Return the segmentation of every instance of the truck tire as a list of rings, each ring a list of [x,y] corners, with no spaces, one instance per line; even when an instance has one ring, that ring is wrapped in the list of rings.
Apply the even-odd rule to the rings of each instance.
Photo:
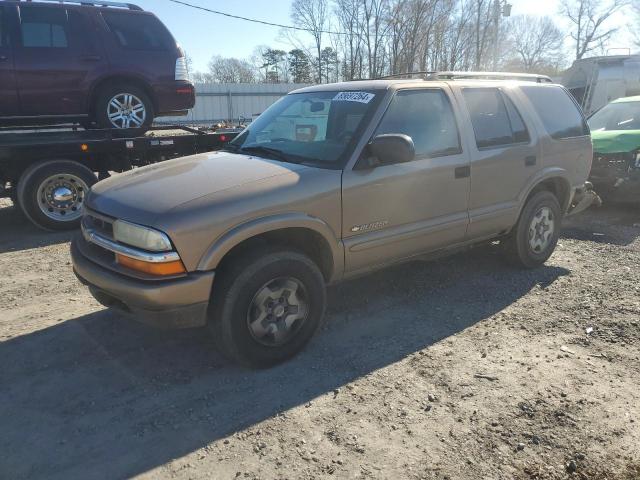
[[[507,259],[515,266],[526,268],[534,268],[540,266],[551,256],[557,244],[562,222],[562,211],[556,196],[548,191],[540,191],[532,196],[524,206],[517,224],[509,236],[502,242]]]
[[[154,119],[154,109],[153,104],[149,96],[141,89],[132,85],[124,84],[106,87],[98,93],[94,109],[94,113],[95,121],[98,127],[104,129],[130,129],[128,128],[147,129],[151,125]]]
[[[35,225],[46,230],[68,230],[77,228],[80,224],[82,205],[91,187],[97,180],[95,174],[87,167],[77,162],[65,160],[52,160],[30,166],[22,175],[18,184],[17,192],[18,202],[26,217]]]
[[[274,248],[264,248],[240,257],[217,275],[213,290],[208,327],[219,350],[231,360],[252,368],[266,368],[282,362],[294,356],[307,344],[321,325],[325,313],[326,295],[324,279],[317,265],[304,254],[290,250]]]

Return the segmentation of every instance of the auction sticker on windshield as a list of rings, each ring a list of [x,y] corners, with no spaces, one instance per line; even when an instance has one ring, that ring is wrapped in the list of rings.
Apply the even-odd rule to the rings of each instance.
[[[367,92],[348,91],[338,93],[333,99],[333,101],[347,101],[365,103],[369,103],[375,96],[375,94]]]

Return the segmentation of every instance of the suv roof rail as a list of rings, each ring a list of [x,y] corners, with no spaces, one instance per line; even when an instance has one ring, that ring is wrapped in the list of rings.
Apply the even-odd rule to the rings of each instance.
[[[427,78],[430,79],[453,79],[475,79],[498,80],[512,80],[531,81],[539,83],[553,83],[552,79],[546,75],[525,73],[505,72],[493,72],[471,71],[445,71],[443,72],[435,72]]]
[[[141,7],[131,3],[118,2],[103,0],[36,0],[35,3],[46,2],[61,4],[69,3],[70,4],[78,4],[84,6],[90,6],[111,7],[124,8],[132,10],[144,11]],[[28,3],[32,3],[32,0],[22,0]]]
[[[388,75],[375,78],[377,80],[400,78],[406,77],[410,78],[413,76],[417,75],[421,76],[425,80],[431,75],[437,74],[437,71],[412,71],[414,72],[409,72],[393,74]]]
[[[398,73],[375,78],[381,80],[385,79],[404,78],[411,78],[414,76],[418,76],[425,80],[444,80],[467,79],[504,80],[512,80],[531,81],[539,83],[553,83],[550,77],[545,75],[524,73],[504,72],[458,71],[416,71],[412,72]]]

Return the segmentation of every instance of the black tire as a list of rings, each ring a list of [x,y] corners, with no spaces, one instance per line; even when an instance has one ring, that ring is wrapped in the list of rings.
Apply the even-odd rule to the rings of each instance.
[[[35,225],[46,230],[69,230],[77,228],[80,223],[80,209],[88,191],[97,180],[95,174],[87,167],[74,161],[62,160],[52,160],[30,166],[22,175],[18,184],[17,193],[18,203],[26,217]],[[46,195],[39,195],[42,186],[44,192],[48,185],[69,185],[73,196],[66,208],[54,209],[47,203]],[[50,216],[43,212],[51,209]],[[57,180],[51,180],[57,176],[61,178]],[[55,209],[59,215],[53,215]]]
[[[145,110],[144,120],[141,126],[131,126],[127,128],[138,128],[146,130],[150,127],[154,119],[155,111],[150,97],[145,91],[135,86],[127,84],[116,84],[102,89],[98,94],[94,106],[94,113],[93,111],[94,120],[98,128],[105,129],[127,129],[120,120],[116,124],[112,123],[108,114],[109,105],[112,99],[120,95],[131,95],[141,102]]]
[[[326,295],[324,279],[317,265],[304,254],[294,251],[276,248],[264,248],[238,257],[220,272],[214,283],[208,327],[219,350],[231,360],[252,368],[266,368],[282,362],[294,356],[307,344],[321,325],[324,315],[326,300]],[[302,285],[307,303],[306,316],[299,326],[293,323],[291,337],[283,345],[265,345],[256,339],[249,326],[249,311],[257,294],[270,282],[284,277],[296,279]]]
[[[554,194],[548,191],[540,191],[532,196],[524,206],[517,224],[508,237],[502,241],[506,257],[511,264],[524,268],[534,268],[544,264],[553,252],[557,244],[561,227],[563,215],[558,200]],[[543,248],[536,250],[532,247],[530,240],[530,230],[534,218],[547,208],[553,220],[553,230]]]

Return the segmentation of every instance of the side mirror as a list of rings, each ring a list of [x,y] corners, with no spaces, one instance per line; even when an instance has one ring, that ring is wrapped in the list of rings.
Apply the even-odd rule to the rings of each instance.
[[[413,141],[410,136],[402,134],[382,134],[375,137],[369,142],[365,148],[365,156],[359,164],[360,169],[369,168],[373,168],[377,166],[409,162],[415,158],[415,149]]]

